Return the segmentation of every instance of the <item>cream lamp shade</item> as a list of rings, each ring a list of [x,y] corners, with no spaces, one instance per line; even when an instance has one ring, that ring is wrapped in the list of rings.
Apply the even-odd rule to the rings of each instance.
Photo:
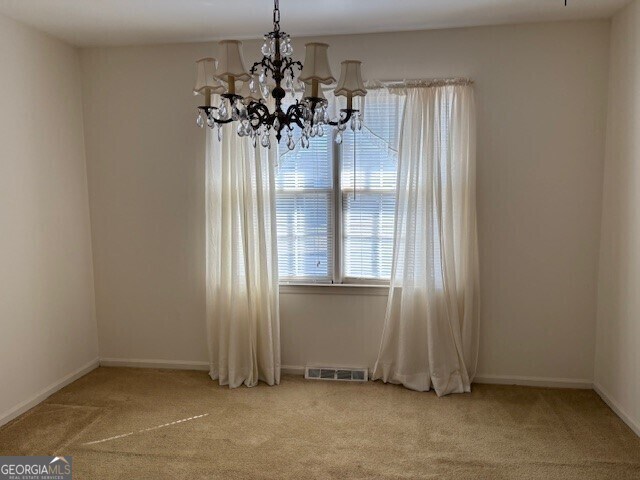
[[[195,96],[199,94],[204,95],[207,90],[211,93],[220,93],[224,90],[219,81],[215,78],[216,74],[216,58],[202,58],[196,62],[196,81],[193,92]]]
[[[329,84],[335,82],[335,79],[332,75],[329,64],[327,52],[329,45],[324,43],[307,43],[306,48],[305,59],[303,69],[299,77],[299,80],[306,83],[310,83],[314,80],[323,84]]]
[[[246,68],[242,51],[242,42],[235,40],[224,40],[219,42],[219,56],[220,58],[216,78],[224,82],[228,82],[229,77],[234,77],[235,80],[248,81],[251,77]]]
[[[342,62],[341,74],[335,91],[335,95],[350,98],[357,96],[365,96],[367,92],[362,78],[361,69],[361,61],[347,60]]]

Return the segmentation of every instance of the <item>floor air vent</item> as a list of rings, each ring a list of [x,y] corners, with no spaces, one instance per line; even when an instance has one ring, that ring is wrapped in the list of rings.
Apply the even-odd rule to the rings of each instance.
[[[368,379],[368,373],[367,369],[361,368],[349,368],[317,367],[305,367],[305,379],[322,380],[353,381],[366,382]]]

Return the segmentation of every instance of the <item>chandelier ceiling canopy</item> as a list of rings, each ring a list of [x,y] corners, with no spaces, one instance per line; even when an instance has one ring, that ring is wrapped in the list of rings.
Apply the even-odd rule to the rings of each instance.
[[[354,131],[362,128],[361,112],[353,107],[353,98],[366,95],[361,69],[361,62],[356,60],[346,60],[342,62],[341,74],[334,92],[336,96],[346,97],[346,108],[340,110],[336,118],[331,118],[327,100],[320,85],[330,85],[335,83],[328,60],[328,43],[307,43],[304,64],[292,59],[293,49],[289,35],[280,30],[279,0],[274,0],[273,30],[265,35],[261,51],[262,59],[246,69],[241,42],[236,40],[223,40],[219,42],[219,58],[204,58],[196,61],[196,82],[193,94],[204,96],[204,104],[198,108],[197,124],[201,127],[217,128],[218,138],[222,138],[222,126],[234,122],[238,136],[252,138],[255,147],[259,142],[264,147],[271,147],[271,133],[275,135],[278,143],[286,133],[288,149],[294,149],[296,144],[293,138],[293,129],[300,128],[301,146],[308,148],[310,138],[326,135],[325,128],[336,129],[335,142],[342,143],[342,133],[349,124]],[[220,104],[212,105],[213,94],[220,94]],[[291,104],[285,108],[284,103],[287,94],[291,95]],[[275,107],[272,111],[268,105],[272,97]],[[296,98],[296,92],[302,92],[302,99]]]

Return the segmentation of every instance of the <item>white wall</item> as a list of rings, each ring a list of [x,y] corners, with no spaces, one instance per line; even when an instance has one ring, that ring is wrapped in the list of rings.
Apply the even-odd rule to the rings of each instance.
[[[97,356],[97,333],[95,313],[87,184],[83,135],[80,64],[78,51],[56,40],[0,16],[0,384],[0,424],[10,419],[67,377],[95,363]]]
[[[609,107],[599,279],[597,341],[595,375],[596,387],[625,420],[640,434],[640,62],[640,2],[637,0],[613,18],[612,28]]]
[[[598,21],[329,37],[334,73],[343,58],[360,58],[368,79],[390,79],[471,76],[476,82],[478,106],[478,193],[482,294],[482,319],[480,369],[483,376],[542,377],[589,383],[592,379],[595,338],[596,284],[600,225],[607,87],[609,21]],[[87,49],[82,52],[85,124],[101,358],[206,361],[204,278],[204,132],[194,127],[196,98],[191,97],[195,59],[217,53],[211,44],[185,44],[148,47]],[[329,363],[371,364],[377,351],[385,305],[384,296],[305,293],[282,294],[282,364]],[[245,42],[247,59],[254,59],[260,44]],[[297,40],[296,51],[300,56],[304,40]]]

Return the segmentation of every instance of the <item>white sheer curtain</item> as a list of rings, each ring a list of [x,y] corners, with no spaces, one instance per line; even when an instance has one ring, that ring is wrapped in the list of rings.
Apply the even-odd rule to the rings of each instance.
[[[475,191],[475,111],[472,85],[448,83],[397,91],[406,97],[399,149],[398,186],[392,277],[383,336],[372,378],[394,383],[400,383],[411,389],[425,391],[433,388],[438,395],[468,392],[476,369],[478,346],[479,312],[479,283]]]
[[[234,388],[242,385],[253,386],[260,380],[272,385],[280,382],[280,346],[274,168],[275,147],[271,152],[260,147],[256,149],[248,138],[239,138],[230,125],[223,127],[223,140],[218,142],[216,132],[207,129],[206,185],[207,251],[207,319],[210,360],[210,376],[221,384]]]

